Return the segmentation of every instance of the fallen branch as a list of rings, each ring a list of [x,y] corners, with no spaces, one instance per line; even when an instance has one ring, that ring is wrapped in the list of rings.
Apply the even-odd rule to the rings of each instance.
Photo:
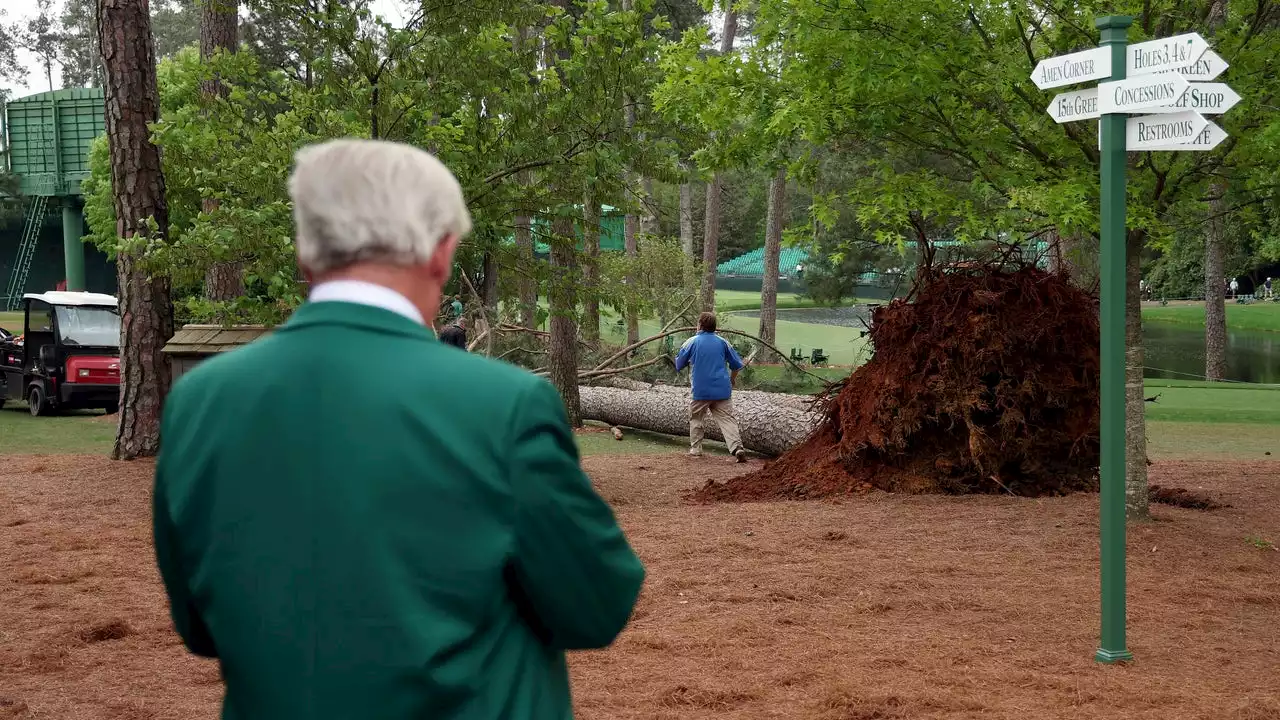
[[[466,272],[461,272],[459,274],[470,292],[474,296],[477,301],[481,320],[484,324],[484,332],[477,338],[477,342],[482,338],[487,338],[486,346],[484,355],[488,356],[492,356],[493,334],[488,330],[491,327],[486,310],[485,301],[483,297],[478,293]],[[472,350],[472,345],[468,345],[468,350]]]
[[[697,327],[685,327],[665,331],[627,346],[596,366],[593,371],[602,370],[639,347],[662,339],[671,335],[687,332],[699,332]],[[740,331],[728,329],[719,329],[717,333],[737,335],[753,340],[759,344],[773,351],[781,360],[802,373],[818,380],[826,387],[833,385],[830,381],[805,369],[780,352],[775,346],[754,335]]]

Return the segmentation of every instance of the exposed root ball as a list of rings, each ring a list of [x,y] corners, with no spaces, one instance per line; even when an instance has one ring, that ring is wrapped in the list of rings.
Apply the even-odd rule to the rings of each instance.
[[[934,276],[911,301],[898,300],[875,311],[870,331],[875,350],[873,358],[832,391],[825,402],[824,419],[812,435],[766,468],[723,484],[709,483],[693,495],[699,501],[732,501],[822,497],[862,493],[870,486],[892,492],[935,493],[1005,493],[1034,496],[1098,490],[1099,321],[1094,299],[1061,276],[1029,267],[1011,272],[986,268]]]

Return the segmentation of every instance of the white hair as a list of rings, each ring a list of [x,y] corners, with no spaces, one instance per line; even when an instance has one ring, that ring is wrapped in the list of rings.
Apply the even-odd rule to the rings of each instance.
[[[376,140],[340,139],[304,147],[295,154],[295,168],[289,182],[289,192],[294,204],[297,252],[300,264],[312,272],[324,272],[362,261],[376,261],[408,266],[429,260],[442,238],[450,236],[461,238],[471,231],[471,219],[458,181],[440,161],[423,150],[404,144]]]

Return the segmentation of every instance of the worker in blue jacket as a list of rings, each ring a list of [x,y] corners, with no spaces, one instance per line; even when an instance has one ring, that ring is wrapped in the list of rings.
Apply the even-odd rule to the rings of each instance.
[[[716,422],[727,446],[738,462],[746,462],[746,454],[742,444],[739,428],[733,409],[731,395],[738,373],[744,365],[739,355],[729,342],[717,334],[717,321],[715,313],[703,312],[699,319],[699,332],[684,343],[677,356],[675,366],[678,372],[691,365],[692,402],[690,408],[690,456],[701,456],[704,436],[704,417],[708,412]]]

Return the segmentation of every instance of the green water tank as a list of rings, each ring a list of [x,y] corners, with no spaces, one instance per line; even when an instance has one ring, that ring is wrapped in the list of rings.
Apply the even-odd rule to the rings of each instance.
[[[96,137],[104,132],[104,97],[101,88],[71,88],[50,92],[46,92],[12,100],[5,107],[5,124],[10,154],[10,171],[20,177],[22,193],[27,196],[66,197],[80,195],[82,182],[89,174],[89,146]]]

